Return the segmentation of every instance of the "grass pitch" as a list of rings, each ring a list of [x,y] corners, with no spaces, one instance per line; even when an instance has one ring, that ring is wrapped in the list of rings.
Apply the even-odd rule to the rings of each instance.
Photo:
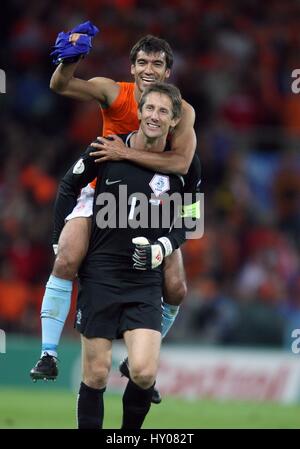
[[[160,429],[259,429],[300,429],[300,405],[284,405],[271,403],[205,400],[189,401],[169,397],[165,397],[160,405],[153,405],[145,421],[143,428]],[[27,389],[15,388],[0,388],[0,429],[59,429],[76,428],[75,412],[76,408],[76,394],[65,390],[56,389],[43,391],[31,387]],[[121,409],[121,397],[105,393],[105,410],[104,429],[116,429],[120,428],[122,410]]]

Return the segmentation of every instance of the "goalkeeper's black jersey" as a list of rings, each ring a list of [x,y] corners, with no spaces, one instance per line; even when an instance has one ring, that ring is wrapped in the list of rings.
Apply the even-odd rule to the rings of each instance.
[[[86,277],[96,279],[98,270],[118,271],[121,277],[132,271],[136,277],[136,272],[133,268],[132,256],[134,248],[132,241],[133,237],[143,236],[151,241],[168,234],[178,214],[178,204],[174,204],[174,201],[168,202],[168,196],[177,193],[177,201],[186,191],[195,193],[199,185],[200,175],[200,160],[195,156],[187,175],[183,177],[177,175],[155,172],[132,163],[124,161],[107,162],[97,165],[89,155],[90,147],[68,173],[72,177],[76,179],[82,187],[96,176],[98,177],[95,191],[91,234],[89,248],[85,259],[82,264],[79,274],[81,278]],[[183,234],[183,230],[175,230],[175,247],[179,246],[185,238],[177,237]],[[160,267],[144,275],[160,276]],[[121,136],[129,147],[131,133],[125,136]]]

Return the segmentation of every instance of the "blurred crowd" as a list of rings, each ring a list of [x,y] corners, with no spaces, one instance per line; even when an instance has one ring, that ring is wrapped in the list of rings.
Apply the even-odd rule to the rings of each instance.
[[[53,263],[51,239],[53,205],[59,180],[84,147],[100,133],[101,117],[98,105],[91,103],[83,103],[62,97],[50,91],[49,82],[53,69],[49,55],[58,31],[67,31],[80,22],[90,20],[102,30],[94,40],[93,50],[81,63],[75,75],[85,79],[98,76],[130,81],[129,50],[139,38],[149,33],[165,38],[173,47],[175,60],[171,81],[181,89],[184,98],[195,107],[198,150],[202,163],[202,190],[205,195],[205,232],[202,239],[188,241],[183,248],[189,289],[189,294],[169,338],[175,340],[192,339],[200,343],[284,346],[289,347],[291,330],[300,327],[300,96],[292,92],[292,71],[300,67],[300,2],[296,0],[262,2],[258,0],[89,0],[37,1],[11,0],[0,28],[1,42],[1,69],[5,70],[7,79],[7,94],[0,94],[1,123],[0,207],[0,328],[8,331],[36,334],[40,332],[39,313],[44,287]],[[72,327],[72,317],[69,321],[69,332]]]

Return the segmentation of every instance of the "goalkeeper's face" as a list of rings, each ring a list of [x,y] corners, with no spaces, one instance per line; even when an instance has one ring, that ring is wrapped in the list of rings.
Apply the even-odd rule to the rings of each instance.
[[[173,117],[172,101],[167,94],[156,92],[151,92],[147,95],[141,111],[138,109],[138,117],[140,121],[140,125],[143,133],[149,139],[155,139],[167,136],[170,128],[176,126],[178,120]]]
[[[137,53],[137,57],[135,63],[131,67],[131,73],[134,77],[135,82],[140,92],[143,92],[146,87],[156,82],[161,81],[165,81],[170,75],[170,70],[166,66],[166,58],[164,52],[152,53],[147,53],[141,50]]]

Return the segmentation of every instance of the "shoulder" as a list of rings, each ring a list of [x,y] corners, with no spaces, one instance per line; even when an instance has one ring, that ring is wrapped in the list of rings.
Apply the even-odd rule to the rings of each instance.
[[[121,87],[127,90],[134,90],[135,83],[132,82],[120,81],[118,83],[120,86]]]
[[[195,120],[195,111],[193,107],[188,102],[183,99],[182,100],[182,118],[190,119]]]
[[[125,82],[121,81],[117,83],[119,86],[120,91],[120,95],[123,95],[124,97],[131,96],[134,94],[134,83],[130,82]]]
[[[193,107],[187,102],[184,100],[182,100],[182,112],[181,117],[178,123],[172,132],[172,136],[178,136],[182,134],[183,133],[189,132],[194,129],[195,119],[195,111]]]
[[[130,137],[132,133],[131,131],[130,133],[123,134],[123,133],[121,134],[117,134],[117,135],[126,145],[126,142],[129,136]]]
[[[109,78],[101,77],[95,77],[88,80],[88,82],[92,84],[102,90],[110,90],[108,89],[114,90],[119,89],[119,84],[115,81]]]
[[[136,101],[134,95],[134,83],[125,82],[121,81],[122,82],[117,82],[118,88],[117,92],[113,99],[111,96],[111,101],[106,105],[119,113],[123,114],[123,118],[128,121],[132,114],[137,117],[136,106]],[[136,123],[133,128],[129,127],[129,129],[136,129]]]
[[[96,89],[101,93],[104,98],[107,105],[110,105],[115,99],[118,95],[120,91],[120,84],[115,81],[109,78],[101,77],[95,77],[88,80],[89,84],[90,82],[94,87]]]

